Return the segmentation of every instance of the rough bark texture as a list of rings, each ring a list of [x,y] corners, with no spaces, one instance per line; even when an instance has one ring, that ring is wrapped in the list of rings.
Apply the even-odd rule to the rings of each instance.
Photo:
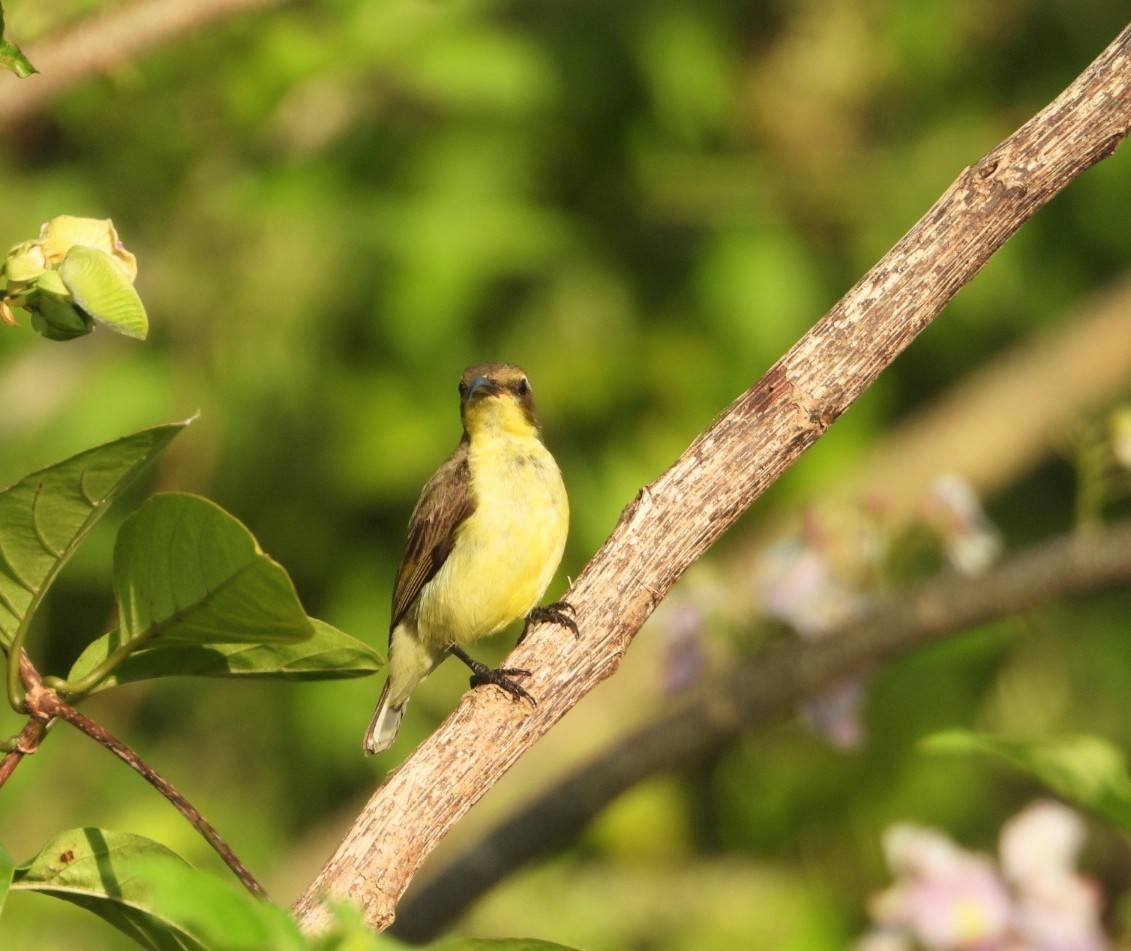
[[[1068,89],[1017,132],[963,173],[909,233],[800,341],[688,448],[678,461],[627,507],[616,529],[567,594],[583,636],[578,642],[560,629],[540,627],[512,654],[507,663],[535,671],[526,685],[540,702],[534,710],[487,688],[468,693],[453,714],[374,795],[333,855],[294,910],[304,929],[318,931],[327,921],[325,898],[358,901],[368,921],[380,929],[392,922],[396,902],[432,848],[513,762],[597,683],[614,673],[633,636],[681,574],[857,398],[1027,219],[1086,168],[1112,153],[1131,127],[1131,31],[1128,27]]]

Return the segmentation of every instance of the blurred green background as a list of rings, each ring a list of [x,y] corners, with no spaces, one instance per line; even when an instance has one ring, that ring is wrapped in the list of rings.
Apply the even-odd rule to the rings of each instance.
[[[111,218],[140,265],[138,284],[154,329],[144,345],[103,332],[66,345],[0,327],[0,484],[120,433],[201,412],[143,487],[200,492],[228,508],[291,573],[309,612],[384,647],[391,580],[418,487],[459,438],[456,381],[465,365],[499,358],[525,366],[572,498],[572,534],[555,596],[608,535],[622,507],[857,280],[962,171],[1061,91],[1126,24],[1123,0],[691,0],[535,2],[480,0],[329,0],[277,4],[211,25],[86,82],[2,134],[0,246],[31,238],[56,213]],[[884,826],[905,817],[941,826],[966,844],[991,851],[1001,821],[1040,793],[1037,785],[985,763],[929,759],[913,748],[918,737],[949,726],[1095,731],[1131,747],[1126,594],[1046,613],[1034,627],[1006,623],[899,662],[878,679],[865,708],[870,741],[856,753],[836,752],[798,723],[750,736],[718,758],[629,793],[566,854],[510,880],[462,922],[465,934],[538,936],[598,951],[842,947],[865,927],[865,899],[888,881],[878,843]],[[395,750],[370,762],[359,751],[379,680],[303,685],[173,681],[109,691],[85,707],[181,787],[282,903],[293,901],[324,861],[370,791],[456,703],[467,676],[446,664],[418,693]],[[729,535],[716,556],[846,478],[886,428],[1016,342],[1060,321],[1127,271],[1131,168],[1126,150],[1084,175],[1026,227],[883,378]],[[0,793],[0,839],[20,861],[60,829],[89,824],[151,835],[206,866],[212,855],[162,799],[95,745],[61,728]],[[662,639],[643,630],[620,674],[597,690],[466,819],[457,841],[668,702],[658,689]],[[30,647],[43,672],[60,673],[110,619],[109,566],[115,528],[130,502],[99,527],[54,588]],[[1073,473],[1065,459],[1052,457],[988,503],[1010,546],[1062,530],[1072,521]],[[48,898],[14,895],[0,924],[0,947],[63,948],[123,948],[117,933]],[[90,0],[7,0],[7,32],[35,62],[36,44],[116,4]],[[1090,868],[1103,879],[1118,932],[1131,855],[1097,823]],[[21,720],[5,712],[0,729],[15,733]]]

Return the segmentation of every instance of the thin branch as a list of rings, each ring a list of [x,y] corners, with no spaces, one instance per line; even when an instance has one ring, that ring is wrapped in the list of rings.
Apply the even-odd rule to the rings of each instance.
[[[159,792],[187,819],[247,888],[256,896],[266,899],[267,893],[216,830],[176,788],[139,757],[137,753],[98,724],[67,703],[53,690],[44,685],[38,673],[25,655],[21,655],[21,671],[26,691],[25,703],[30,716],[42,724],[44,730],[51,721],[57,718],[65,721],[106,748],[142,777]]]
[[[107,73],[158,47],[172,42],[210,23],[255,9],[280,5],[286,0],[141,0],[121,6],[112,7],[38,43],[24,45],[24,50],[39,73],[22,81],[0,82],[0,128],[9,128],[44,110],[63,93],[95,76]]]
[[[861,394],[1016,230],[1081,172],[1112,153],[1131,128],[1131,27],[1127,28],[1062,95],[959,178],[914,227],[817,325],[689,447],[682,457],[625,510],[618,526],[567,594],[582,633],[580,640],[538,627],[507,661],[535,672],[526,685],[539,700],[537,708],[511,703],[497,691],[479,690],[466,695],[453,714],[373,796],[336,851],[294,907],[303,929],[319,932],[329,922],[327,899],[357,900],[368,923],[387,928],[401,894],[435,844],[532,744],[599,682],[612,675],[634,635],[678,578],[737,518]]]
[[[50,721],[32,715],[0,762],[0,788],[4,785],[25,756],[35,753],[47,731]],[[21,649],[19,654],[18,671],[20,679],[26,690],[39,681],[39,676],[25,650]]]
[[[795,642],[712,678],[686,700],[579,767],[460,851],[439,873],[404,898],[391,932],[403,940],[422,944],[439,936],[480,896],[521,867],[576,840],[586,825],[621,793],[653,775],[712,758],[739,734],[790,717],[800,701],[830,684],[903,653],[999,619],[1010,617],[1059,600],[1078,598],[1131,582],[1131,524],[1131,520],[1100,531],[1068,535],[1014,556],[978,578],[948,576],[930,580],[876,605],[866,616],[816,642]]]

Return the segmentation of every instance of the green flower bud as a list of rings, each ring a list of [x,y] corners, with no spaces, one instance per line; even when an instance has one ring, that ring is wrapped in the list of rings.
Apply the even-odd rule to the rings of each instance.
[[[88,334],[93,330],[94,324],[90,317],[70,302],[57,299],[47,294],[40,294],[24,305],[31,313],[32,328],[48,339],[60,341],[68,340]]]
[[[36,242],[28,241],[14,246],[9,252],[4,264],[4,273],[8,282],[9,295],[15,293],[44,273],[48,265],[43,251]]]

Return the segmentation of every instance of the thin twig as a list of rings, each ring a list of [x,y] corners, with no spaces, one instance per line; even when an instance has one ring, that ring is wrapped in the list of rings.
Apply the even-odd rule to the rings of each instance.
[[[30,716],[41,723],[44,730],[55,717],[65,721],[110,751],[160,792],[196,829],[251,893],[261,898],[267,898],[267,893],[216,830],[178,790],[138,756],[133,750],[102,727],[67,703],[53,690],[44,685],[38,673],[25,655],[21,655],[21,672],[27,692],[25,702]]]
[[[1015,555],[978,578],[951,576],[934,579],[892,597],[846,627],[817,642],[793,643],[712,678],[689,698],[582,765],[466,847],[417,890],[407,893],[390,933],[413,943],[427,942],[442,934],[473,901],[523,866],[572,842],[589,822],[625,790],[654,775],[713,757],[740,733],[790,717],[799,702],[828,685],[896,655],[1000,619],[1016,615],[1059,600],[1087,596],[1131,581],[1131,520],[1102,530],[1065,536]]]
[[[475,690],[373,797],[294,909],[303,929],[318,932],[330,921],[327,899],[354,899],[374,928],[388,927],[401,894],[438,841],[532,744],[597,684],[613,674],[633,637],[672,585],[776,478],[785,471],[917,336],[1009,237],[1081,172],[1112,153],[1131,128],[1131,26],[1051,105],[966,171],[912,229],[816,326],[688,448],[681,458],[627,508],[613,534],[568,592],[582,636],[577,642],[539,627],[506,661],[535,671],[527,686],[539,701],[537,708],[513,705],[495,691]]]

